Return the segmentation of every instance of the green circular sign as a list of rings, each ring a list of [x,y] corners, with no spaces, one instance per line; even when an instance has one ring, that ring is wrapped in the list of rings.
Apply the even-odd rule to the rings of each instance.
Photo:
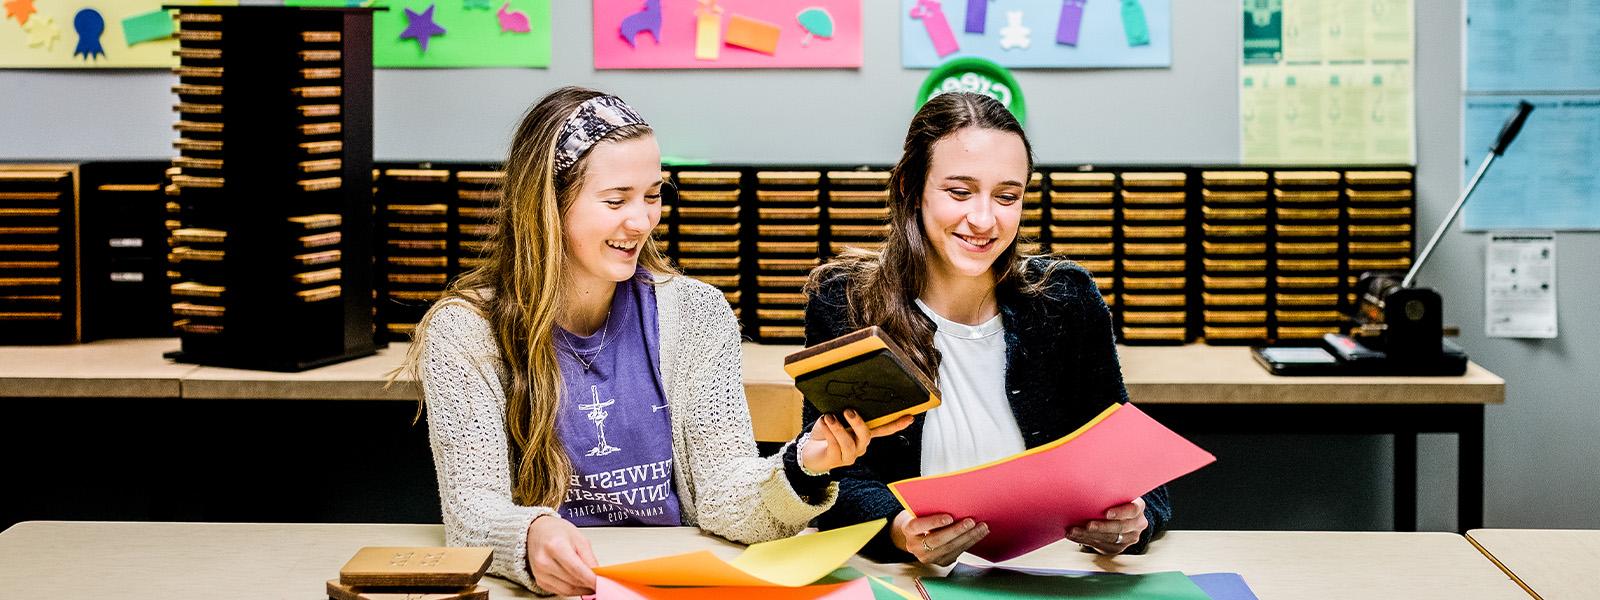
[[[940,94],[952,92],[972,92],[990,96],[1001,102],[1024,126],[1026,119],[1026,104],[1019,85],[1007,69],[989,60],[977,57],[960,57],[948,61],[935,68],[924,81],[918,94],[916,105],[918,109],[930,99]]]

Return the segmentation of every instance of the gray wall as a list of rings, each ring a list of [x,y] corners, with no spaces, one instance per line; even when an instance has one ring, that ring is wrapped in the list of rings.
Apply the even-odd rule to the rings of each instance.
[[[867,41],[862,69],[813,71],[595,72],[591,67],[589,2],[555,1],[555,34],[554,66],[548,70],[380,71],[376,77],[376,154],[379,159],[497,160],[521,111],[544,92],[563,84],[587,85],[617,93],[636,105],[656,125],[665,153],[728,162],[892,163],[912,111],[912,95],[926,72],[899,68],[896,1],[863,0]],[[1544,342],[1483,338],[1483,235],[1451,233],[1421,277],[1444,294],[1448,321],[1463,326],[1463,341],[1475,360],[1507,379],[1507,404],[1488,410],[1486,524],[1497,527],[1600,527],[1600,445],[1591,441],[1600,424],[1600,328],[1594,313],[1600,278],[1590,264],[1600,251],[1595,234],[1563,234],[1558,241],[1561,338]],[[1169,69],[1016,73],[1031,104],[1029,129],[1040,160],[1045,163],[1226,163],[1238,160],[1236,57],[1240,23],[1237,1],[1174,0],[1173,66]],[[1299,439],[1269,436],[1208,436],[1200,440],[1223,460],[1178,485],[1180,528],[1380,529],[1390,527],[1390,443],[1384,438],[1353,437]],[[161,72],[0,71],[0,159],[169,157],[172,76]],[[1459,190],[1461,177],[1460,97],[1464,16],[1459,2],[1416,0],[1419,221],[1425,229],[1440,220]],[[1426,529],[1453,529],[1456,457],[1451,436],[1423,437],[1419,523]]]
[[[375,156],[381,160],[495,160],[502,157],[512,128],[528,105],[554,87],[571,84],[591,86],[620,95],[636,107],[657,127],[664,153],[728,162],[893,162],[912,112],[915,93],[927,72],[900,68],[896,0],[864,0],[864,28],[870,32],[861,70],[595,71],[592,67],[589,1],[553,1],[555,34],[551,69],[433,70],[379,70],[375,78]],[[1040,158],[1048,162],[1224,162],[1238,160],[1236,86],[1232,75],[1239,19],[1220,0],[1177,1],[1173,69],[1016,73],[1030,101],[1030,126]],[[62,71],[0,71],[0,105],[21,118],[0,118],[0,157],[31,158],[170,157],[173,76],[164,72],[78,72]]]

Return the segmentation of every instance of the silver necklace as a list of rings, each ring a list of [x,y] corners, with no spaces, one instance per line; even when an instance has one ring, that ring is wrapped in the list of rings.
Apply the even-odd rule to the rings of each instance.
[[[598,346],[591,351],[592,357],[586,361],[569,340],[565,343],[567,350],[583,368],[584,372],[590,372],[593,362],[603,350],[607,342],[606,336],[609,328],[609,311],[606,322],[602,330],[600,342]]]

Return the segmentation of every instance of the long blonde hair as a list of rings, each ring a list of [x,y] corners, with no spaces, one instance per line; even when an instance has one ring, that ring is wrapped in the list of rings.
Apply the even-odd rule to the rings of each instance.
[[[416,375],[425,330],[434,313],[448,300],[460,298],[489,320],[508,378],[505,421],[510,455],[513,502],[522,505],[557,506],[563,501],[573,466],[559,437],[555,421],[563,390],[554,338],[558,318],[566,308],[563,291],[568,288],[569,270],[563,236],[563,216],[583,186],[589,152],[585,152],[572,167],[560,172],[555,165],[558,138],[565,120],[584,102],[605,93],[577,87],[563,87],[544,97],[527,111],[515,133],[507,160],[496,229],[485,251],[486,263],[463,274],[448,286],[444,297],[422,319],[415,331],[408,366]],[[674,274],[652,237],[647,237],[640,251],[639,264],[654,274]],[[653,134],[647,125],[629,125],[616,129],[595,144],[624,141]]]

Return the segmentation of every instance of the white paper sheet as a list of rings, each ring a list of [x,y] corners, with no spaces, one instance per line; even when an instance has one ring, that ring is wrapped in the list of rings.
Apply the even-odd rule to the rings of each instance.
[[[1486,250],[1485,319],[1487,336],[1507,338],[1557,338],[1557,312],[1555,238],[1554,233],[1492,233]]]

